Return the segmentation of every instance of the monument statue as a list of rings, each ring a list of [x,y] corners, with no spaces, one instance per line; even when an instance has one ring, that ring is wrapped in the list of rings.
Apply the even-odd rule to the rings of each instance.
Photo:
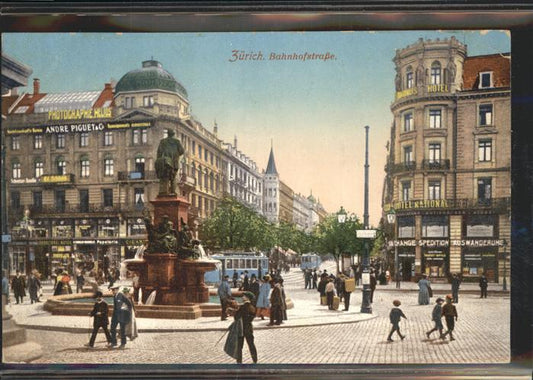
[[[177,242],[177,234],[172,223],[167,215],[164,215],[161,221],[157,227],[153,225],[149,217],[144,218],[145,225],[148,233],[148,246],[146,250],[147,253],[172,253],[177,254],[178,245]]]
[[[168,129],[168,136],[160,141],[157,152],[157,157],[155,163],[156,175],[160,182],[159,195],[167,195],[176,194],[176,174],[180,166],[180,157],[185,151],[179,139],[175,138],[175,133],[172,129]]]

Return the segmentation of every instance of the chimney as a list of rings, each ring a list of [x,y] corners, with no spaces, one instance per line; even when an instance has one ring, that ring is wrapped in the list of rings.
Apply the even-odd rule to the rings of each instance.
[[[40,80],[38,78],[34,78],[33,85],[33,94],[39,94],[40,92]]]
[[[237,137],[235,134],[234,139],[234,148],[237,149]]]

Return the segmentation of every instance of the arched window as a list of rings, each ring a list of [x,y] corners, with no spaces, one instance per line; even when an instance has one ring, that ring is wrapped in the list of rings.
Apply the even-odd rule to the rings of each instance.
[[[436,85],[441,84],[441,64],[437,61],[436,61],[432,63],[431,68],[431,72],[430,76],[431,84],[432,84]]]

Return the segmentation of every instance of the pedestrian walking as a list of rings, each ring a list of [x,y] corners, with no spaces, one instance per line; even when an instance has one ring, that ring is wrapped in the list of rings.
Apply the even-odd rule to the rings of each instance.
[[[115,285],[110,289],[112,289],[114,298],[114,306],[113,313],[111,321],[111,327],[110,331],[111,337],[111,347],[116,347],[117,343],[116,330],[118,325],[120,324],[120,328],[121,342],[120,348],[124,348],[126,344],[126,333],[127,325],[131,322],[132,308],[133,307],[131,301],[123,293],[118,291],[120,285]]]
[[[2,270],[2,295],[3,297],[2,302],[6,303],[4,304],[9,304],[9,279],[8,281],[6,270]],[[5,296],[5,300],[4,298]]]
[[[255,274],[252,274],[250,278],[249,292],[250,290],[254,295],[254,300],[253,298],[252,303],[255,307],[258,299],[259,293],[260,285]]]
[[[238,273],[239,272],[235,271],[234,270],[232,278],[233,282],[233,287],[235,288],[237,287],[238,277]]]
[[[418,300],[419,305],[428,305],[430,301],[430,282],[427,278],[427,274],[423,274],[421,279],[419,280],[418,285],[419,289]]]
[[[39,279],[37,278],[36,273],[32,271],[29,276],[27,284],[30,297],[31,304],[39,302],[39,292],[41,287],[41,283]]]
[[[23,303],[23,299],[26,295],[25,291],[26,285],[25,278],[21,275],[20,271],[16,270],[16,276],[12,279],[11,284],[11,288],[13,289],[14,295],[16,302],[16,304]]]
[[[138,330],[136,322],[135,308],[135,304],[133,299],[133,295],[130,293],[130,289],[126,287],[122,289],[122,291],[124,295],[128,298],[131,303],[132,307],[131,312],[131,322],[127,324],[126,329],[126,336],[132,341],[138,337]]]
[[[434,322],[434,327],[426,333],[427,338],[429,339],[431,334],[435,331],[437,331],[438,329],[441,339],[443,336],[442,311],[442,305],[444,301],[443,299],[439,297],[435,300],[436,304],[432,312],[432,319]]]
[[[244,274],[242,288],[245,291],[249,291],[249,282],[248,271],[246,270],[245,269]]]
[[[337,296],[339,297],[339,301],[342,302],[343,298],[343,293],[344,293],[341,289],[341,285],[343,281],[341,277],[342,275],[343,274],[338,274],[334,279],[335,288]]]
[[[313,285],[313,289],[315,289],[317,288],[318,280],[318,276],[316,268],[313,271],[312,277]]]
[[[269,326],[276,325],[281,325],[283,317],[282,310],[283,303],[281,286],[278,280],[271,280],[272,289],[270,297],[270,303],[271,307],[270,314],[270,321]]]
[[[229,303],[232,298],[231,289],[229,283],[229,276],[225,275],[218,288],[217,293],[220,299],[221,307],[221,320],[227,320],[227,310]]]
[[[263,321],[266,317],[270,317],[270,304],[269,297],[271,289],[270,281],[270,277],[267,275],[263,277],[261,282],[259,286],[259,292],[256,303],[257,312],[256,316],[261,318]]]
[[[398,300],[394,300],[393,302],[394,308],[391,309],[389,317],[392,325],[392,328],[388,336],[387,341],[391,342],[393,341],[392,336],[395,331],[400,336],[401,340],[405,339],[406,335],[401,335],[399,324],[402,317],[406,319],[407,319],[403,312],[399,307],[402,303]]]
[[[328,309],[333,311],[333,299],[335,295],[335,286],[332,278],[328,278],[325,288],[325,292],[327,300]]]
[[[310,270],[308,269],[307,268],[304,272],[304,289],[311,289],[312,283],[312,275]]]
[[[401,274],[399,270],[395,273],[396,287],[398,289],[402,288],[401,287]]]
[[[445,318],[447,326],[447,330],[443,335],[442,333],[441,339],[445,339],[446,335],[450,334],[450,341],[456,340],[453,336],[453,332],[455,324],[455,321],[457,321],[458,317],[457,311],[455,305],[453,305],[452,300],[453,299],[452,295],[446,295],[446,303],[442,309],[442,314]]]
[[[112,268],[108,271],[107,280],[109,282],[108,287],[108,289],[112,289],[114,286],[115,279],[115,275],[114,268]]]
[[[371,289],[370,296],[370,302],[373,303],[373,298],[377,283],[375,272],[372,271],[370,274],[370,291]]]
[[[351,293],[355,290],[355,278],[347,278],[344,276],[342,283],[342,288],[345,306],[344,311],[349,311]]]
[[[481,291],[481,295],[480,298],[487,298],[488,281],[487,280],[484,274],[480,278],[479,282],[479,286]]]
[[[95,340],[98,332],[101,327],[105,334],[108,345],[112,343],[111,335],[108,329],[109,320],[108,319],[108,305],[103,298],[103,294],[101,291],[97,291],[95,294],[96,301],[91,312],[88,314],[95,319],[93,319],[93,328],[91,336],[88,344],[85,345],[88,347],[94,347]]]
[[[255,316],[256,311],[254,307],[251,303],[253,299],[253,293],[246,291],[243,294],[243,303],[234,314],[234,322],[228,327],[228,336],[224,348],[224,350],[227,354],[236,359],[238,364],[242,364],[242,353],[244,345],[244,340],[246,340],[253,362],[257,364],[257,350],[254,343],[254,339],[252,322]]]
[[[288,319],[287,314],[287,310],[286,297],[284,285],[283,286],[284,280],[281,278],[279,281],[279,283],[281,291],[282,307],[281,305],[282,319],[284,321]]]
[[[81,268],[77,268],[76,275],[76,293],[80,293],[83,292],[83,288],[85,281]]]
[[[134,272],[132,279],[132,286],[134,290],[133,297],[134,300],[138,300],[137,301],[140,305],[142,302],[142,298],[141,300],[139,296],[140,292],[140,284],[139,286],[140,277],[138,272]]]
[[[458,295],[461,282],[461,280],[457,274],[458,273],[453,273],[451,283],[452,291],[453,303],[458,303]]]

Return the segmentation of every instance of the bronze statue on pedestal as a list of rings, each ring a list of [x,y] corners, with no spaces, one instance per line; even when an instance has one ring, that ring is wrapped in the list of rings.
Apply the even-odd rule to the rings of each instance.
[[[185,151],[179,139],[174,137],[175,133],[173,129],[168,129],[168,136],[160,141],[157,152],[157,157],[155,163],[156,175],[160,182],[159,195],[176,195],[176,174],[180,166],[180,157]]]

